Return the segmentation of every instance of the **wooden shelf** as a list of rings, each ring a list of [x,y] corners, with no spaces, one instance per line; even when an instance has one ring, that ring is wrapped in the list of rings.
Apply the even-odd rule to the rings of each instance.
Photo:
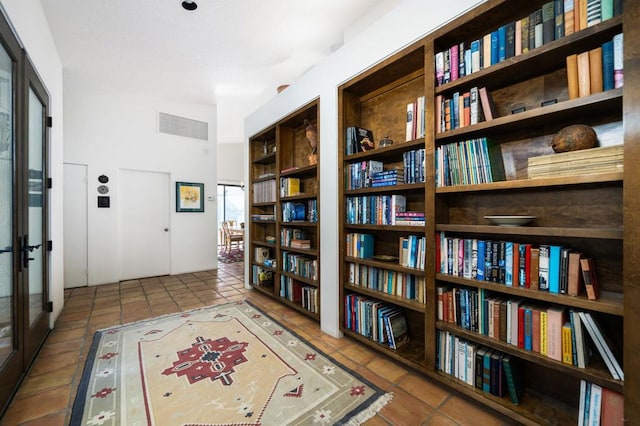
[[[510,235],[525,236],[541,236],[574,238],[605,239],[622,240],[624,236],[623,229],[614,229],[572,228],[532,226],[505,226],[483,225],[465,225],[443,224],[436,224],[436,230],[439,231],[480,234],[502,235],[506,236]]]
[[[346,190],[345,195],[351,196],[373,194],[383,194],[393,192],[395,193],[409,191],[424,191],[424,183],[418,183],[414,184],[402,184],[392,185],[377,187],[371,187],[354,190]]]
[[[411,341],[408,345],[396,351],[392,350],[388,346],[378,343],[347,328],[342,328],[343,333],[348,336],[367,346],[379,351],[396,360],[415,369],[424,371],[425,367],[424,362],[424,347],[418,342]]]
[[[426,309],[424,303],[419,302],[394,295],[392,295],[379,291],[370,289],[366,287],[344,283],[343,285],[345,289],[349,290],[370,296],[380,300],[387,301],[396,305],[418,312],[425,313]]]
[[[319,99],[302,106],[266,129],[248,139],[250,179],[252,183],[273,180],[276,186],[264,185],[258,186],[258,190],[266,192],[268,196],[261,199],[268,199],[272,188],[275,195],[274,201],[267,203],[255,203],[250,201],[249,209],[252,214],[275,214],[274,220],[256,220],[252,218],[249,224],[249,255],[252,267],[246,280],[251,283],[256,280],[253,275],[261,272],[258,267],[273,274],[273,286],[252,286],[283,304],[299,311],[316,321],[320,321],[320,288],[319,281],[303,278],[283,270],[283,254],[287,252],[311,256],[317,263],[317,274],[319,278],[320,253],[318,249],[303,249],[280,246],[284,234],[292,228],[300,228],[304,230],[305,238],[311,240],[312,247],[320,247],[320,223],[304,221],[283,222],[282,203],[298,201],[304,202],[314,200],[319,212],[320,206],[319,154],[317,164],[309,165],[310,148],[306,133],[307,122],[317,127],[319,123]],[[314,289],[308,293],[316,300],[318,312],[314,313],[287,299],[299,290],[291,286],[310,286]],[[299,188],[303,193],[285,197],[280,195],[279,184],[281,178],[299,178]],[[266,255],[260,249],[268,249],[268,258],[276,259],[276,267],[268,268],[256,261],[256,256]],[[255,200],[253,184],[250,188],[249,200]],[[266,237],[274,237],[275,241],[271,243],[266,242]],[[269,153],[264,155],[265,144]],[[295,283],[288,280],[295,279]]]
[[[411,268],[399,265],[397,262],[388,262],[380,261],[373,259],[366,259],[348,256],[345,256],[344,260],[351,263],[368,265],[377,267],[382,269],[386,269],[404,273],[411,274],[418,276],[425,276],[425,271],[421,269]]]
[[[344,224],[345,229],[353,230],[357,230],[384,231],[406,233],[420,234],[425,232],[425,227],[421,225],[421,226],[390,225],[379,225],[369,224],[365,225],[359,224]]]

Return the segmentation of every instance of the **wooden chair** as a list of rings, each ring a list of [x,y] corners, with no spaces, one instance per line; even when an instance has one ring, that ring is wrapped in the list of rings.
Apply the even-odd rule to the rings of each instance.
[[[244,240],[244,236],[243,232],[233,231],[230,225],[230,221],[224,221],[222,224],[223,231],[225,244],[225,252],[229,254],[235,244],[236,248],[240,249],[242,244]]]

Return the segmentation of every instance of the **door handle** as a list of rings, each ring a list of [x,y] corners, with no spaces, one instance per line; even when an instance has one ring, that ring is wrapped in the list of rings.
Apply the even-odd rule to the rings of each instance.
[[[23,237],[21,249],[22,254],[22,258],[21,267],[24,268],[28,268],[28,262],[36,259],[34,257],[29,257],[29,253],[40,248],[43,244],[31,245],[28,244],[28,235],[24,235]]]
[[[0,250],[0,254],[5,253],[12,253],[13,251],[13,247],[9,246],[6,247]]]
[[[164,232],[168,232],[169,230],[169,228],[164,228]]]

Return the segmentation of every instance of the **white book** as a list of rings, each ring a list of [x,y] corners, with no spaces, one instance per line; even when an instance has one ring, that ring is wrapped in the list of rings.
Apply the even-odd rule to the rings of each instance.
[[[406,141],[410,141],[415,139],[414,131],[415,109],[414,102],[407,104],[406,128]]]
[[[613,355],[610,349],[604,340],[600,330],[589,313],[584,312],[580,312],[580,317],[588,332],[595,344],[600,354],[613,377],[619,380],[624,380],[624,373],[619,364]]]
[[[479,123],[480,119],[479,95],[477,86],[470,89],[470,123],[471,125]]]
[[[585,380],[581,380],[580,383],[579,409],[578,420],[578,426],[584,426],[584,415],[585,405],[586,391],[587,383]]]
[[[600,424],[601,413],[602,399],[602,387],[594,383],[591,383],[590,401],[589,410],[589,426],[599,426]]]
[[[467,342],[466,349],[466,368],[465,379],[466,383],[470,385],[470,386],[474,386],[475,376],[475,368],[476,348],[474,344],[470,342]]]
[[[576,345],[576,350],[578,365],[579,368],[586,368],[587,363],[588,359],[588,349],[586,345],[586,339],[583,333],[583,328],[581,319],[579,313],[573,310],[572,314],[574,322],[574,329]]]
[[[613,37],[613,51],[614,73],[614,88],[619,88],[623,87],[623,33],[619,33]]]

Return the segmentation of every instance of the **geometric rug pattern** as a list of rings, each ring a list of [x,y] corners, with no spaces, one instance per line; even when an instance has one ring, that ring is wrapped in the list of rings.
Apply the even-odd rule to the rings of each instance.
[[[230,252],[225,252],[224,248],[218,252],[218,261],[226,264],[240,262],[244,261],[244,251],[241,249],[231,249]]]
[[[75,401],[71,418],[71,425],[193,425],[208,426],[237,425],[247,426],[270,425],[358,425],[375,415],[392,397],[313,346],[246,301],[207,307],[98,331],[95,335]]]

